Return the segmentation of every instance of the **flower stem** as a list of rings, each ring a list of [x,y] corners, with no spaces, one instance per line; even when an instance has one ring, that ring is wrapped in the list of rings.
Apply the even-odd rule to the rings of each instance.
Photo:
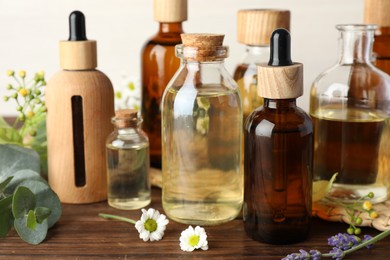
[[[349,254],[364,247],[374,243],[390,235],[390,230],[388,230],[381,232],[381,233],[374,237],[369,240],[365,241],[362,243],[356,246],[345,251],[344,252],[345,255]],[[335,254],[329,253],[325,254],[322,254],[323,257],[331,257]]]
[[[115,215],[100,213],[98,215],[103,218],[109,219],[113,219],[129,223],[134,224],[137,222],[131,219]]]

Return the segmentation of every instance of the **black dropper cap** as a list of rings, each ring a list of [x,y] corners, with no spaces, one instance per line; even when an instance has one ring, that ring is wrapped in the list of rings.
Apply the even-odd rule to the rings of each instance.
[[[83,13],[79,11],[74,11],[70,14],[69,19],[69,37],[68,41],[86,41],[87,39],[86,35],[85,22],[85,17]]]
[[[287,30],[283,29],[276,29],[272,34],[270,40],[270,59],[268,63],[269,66],[286,66],[293,65],[293,63],[291,59],[291,39],[290,34]]]

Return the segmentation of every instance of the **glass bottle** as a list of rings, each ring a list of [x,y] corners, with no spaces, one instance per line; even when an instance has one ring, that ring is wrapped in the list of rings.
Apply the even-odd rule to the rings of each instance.
[[[310,111],[314,124],[314,174],[315,180],[329,180],[334,173],[339,173],[329,197],[335,197],[347,201],[351,201],[370,192],[374,192],[375,196],[373,202],[386,201],[387,195],[385,180],[389,178],[390,148],[390,77],[371,64],[373,35],[376,29],[376,25],[336,25],[340,33],[340,52],[337,64],[319,75],[312,84],[310,99]]]
[[[176,54],[181,60],[181,66],[165,90],[162,103],[162,116],[163,160],[162,175],[163,179],[162,196],[162,203],[164,210],[170,218],[178,222],[196,225],[214,225],[232,220],[239,214],[243,199],[243,178],[240,165],[241,149],[242,117],[241,102],[239,92],[235,82],[224,67],[224,60],[228,54],[227,46],[222,46],[224,35],[204,34],[182,34],[183,45],[176,46]]]
[[[154,0],[154,20],[159,22],[159,32],[149,40],[143,47],[141,57],[141,78],[142,92],[141,111],[144,121],[143,128],[150,140],[150,157],[152,167],[161,168],[161,114],[160,105],[162,96],[166,86],[179,67],[181,61],[175,55],[175,45],[180,44],[181,42],[180,34],[183,33],[182,22],[187,20],[187,0]]]
[[[147,206],[151,201],[151,187],[149,179],[149,143],[147,135],[140,129],[142,120],[137,114],[136,110],[127,109],[117,110],[111,122],[114,124],[116,129],[108,137],[106,143],[107,176],[108,192],[108,204],[115,208],[128,210],[137,209]]]
[[[289,31],[290,19],[290,11],[286,10],[260,9],[248,9],[244,10],[239,10],[237,14],[237,38],[238,42],[246,45],[245,55],[241,63],[237,65],[233,77],[239,87],[242,101],[244,121],[253,110],[263,105],[263,99],[257,95],[257,64],[266,64],[268,61],[270,53],[269,46],[270,45],[269,41],[272,31],[278,28],[284,28]]]
[[[386,0],[365,0],[365,23],[370,24],[374,24],[378,25],[374,38],[375,38],[373,48],[375,59],[375,66],[390,75],[390,1]]]
[[[258,84],[259,96],[264,97],[264,105],[251,113],[247,120],[245,131],[245,171],[243,219],[246,233],[254,240],[275,244],[285,244],[298,242],[304,240],[308,235],[311,223],[312,169],[312,154],[313,126],[310,117],[300,108],[296,104],[296,99],[303,94],[303,65],[299,63],[292,63],[290,56],[290,36],[287,30],[277,28],[271,36],[271,56],[268,65],[258,65]],[[275,46],[275,41],[280,41]]]

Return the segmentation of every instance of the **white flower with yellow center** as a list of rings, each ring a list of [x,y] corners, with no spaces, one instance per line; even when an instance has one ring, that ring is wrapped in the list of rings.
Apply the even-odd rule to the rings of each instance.
[[[164,214],[160,214],[159,211],[152,208],[147,209],[149,210],[142,209],[142,215],[140,219],[135,224],[135,228],[138,230],[140,239],[144,241],[157,241],[161,240],[164,235],[164,232],[169,221]]]
[[[196,225],[195,229],[191,226],[189,226],[186,230],[182,231],[180,238],[180,244],[181,250],[185,251],[190,252],[196,249],[208,250],[208,246],[207,235],[204,228],[197,226]]]

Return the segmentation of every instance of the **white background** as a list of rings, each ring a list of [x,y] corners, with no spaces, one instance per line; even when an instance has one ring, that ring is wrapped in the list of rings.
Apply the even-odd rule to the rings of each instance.
[[[79,10],[85,13],[87,26],[87,37],[98,41],[98,69],[109,75],[116,89],[120,84],[122,75],[140,78],[140,51],[145,41],[157,32],[159,26],[153,19],[153,0],[10,0],[0,0],[0,115],[15,115],[15,104],[11,102],[5,103],[2,97],[7,93],[5,87],[10,82],[5,72],[9,69],[19,70],[24,69],[31,74],[40,70],[45,70],[47,80],[59,69],[59,60],[58,41],[68,39],[68,14],[74,10]],[[188,21],[184,23],[184,32],[199,33],[221,33],[226,34],[224,44],[230,46],[230,56],[226,61],[226,66],[231,74],[244,55],[245,46],[236,42],[236,13],[238,9],[259,8],[282,8],[291,10],[292,60],[304,63],[304,72],[305,94],[297,101],[307,112],[309,105],[309,96],[310,84],[318,74],[336,62],[338,53],[338,34],[334,25],[344,23],[363,23],[364,0],[189,0]]]

